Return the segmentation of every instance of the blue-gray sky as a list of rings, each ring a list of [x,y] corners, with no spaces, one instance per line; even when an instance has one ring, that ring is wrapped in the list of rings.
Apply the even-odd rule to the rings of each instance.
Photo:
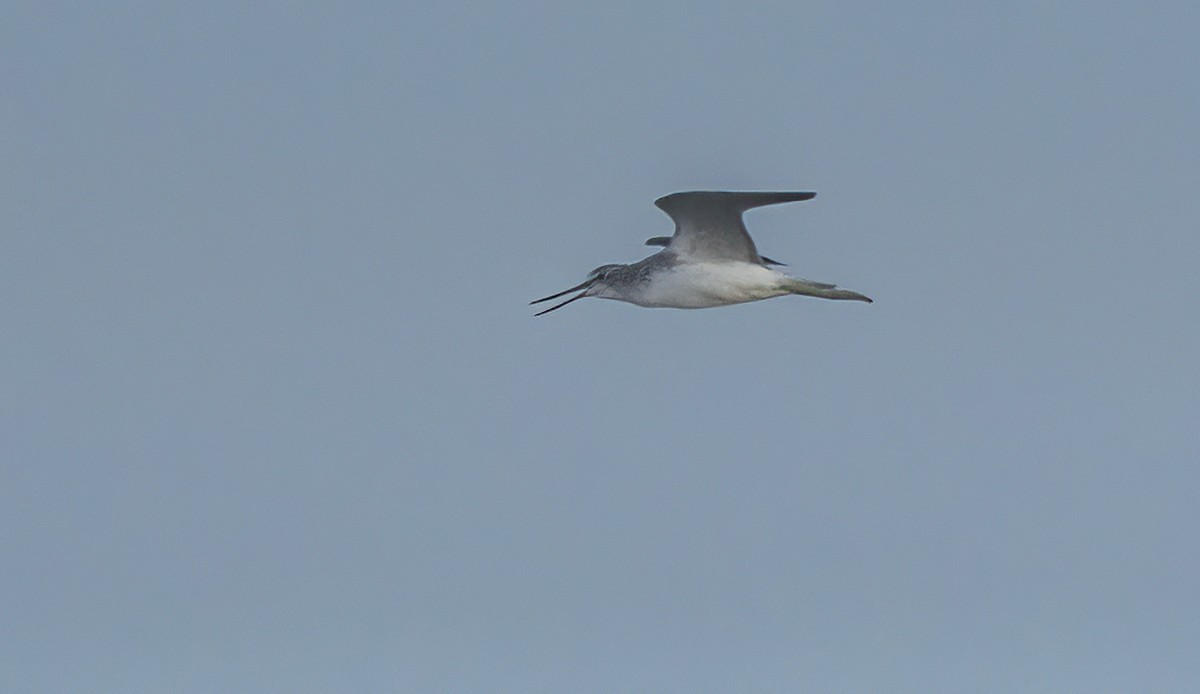
[[[1192,691],[1200,677],[1200,368],[1200,138],[1196,3],[1028,3],[907,6],[894,3],[637,3],[6,3],[0,14],[0,211],[0,689],[7,691],[692,691],[1087,692]],[[868,293],[874,305],[789,298],[703,311],[651,310],[591,299],[535,320],[527,301],[577,283],[592,266],[644,257],[643,239],[672,231],[653,199],[685,189],[815,189],[816,200],[748,213],[760,249],[799,275]]]

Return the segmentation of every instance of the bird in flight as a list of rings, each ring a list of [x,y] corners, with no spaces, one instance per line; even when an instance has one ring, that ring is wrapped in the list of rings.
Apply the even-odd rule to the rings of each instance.
[[[660,198],[654,203],[675,221],[675,235],[648,239],[646,245],[663,246],[662,250],[636,263],[603,265],[592,271],[584,282],[561,292],[530,302],[536,305],[578,291],[576,295],[536,314],[541,316],[582,298],[593,297],[623,301],[646,307],[703,308],[736,304],[792,294],[839,300],[873,301],[864,295],[829,284],[791,277],[774,268],[782,264],[760,255],[742,220],[743,212],[757,207],[813,199],[814,192],[742,192],[696,191],[674,193]]]

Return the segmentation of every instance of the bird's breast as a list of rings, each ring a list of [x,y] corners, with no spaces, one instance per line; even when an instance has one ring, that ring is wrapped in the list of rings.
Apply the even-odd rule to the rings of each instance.
[[[645,282],[640,283],[624,297],[626,301],[647,307],[704,308],[761,300],[788,293],[781,281],[787,277],[769,268],[755,264],[742,262],[700,263],[682,263],[655,273]]]

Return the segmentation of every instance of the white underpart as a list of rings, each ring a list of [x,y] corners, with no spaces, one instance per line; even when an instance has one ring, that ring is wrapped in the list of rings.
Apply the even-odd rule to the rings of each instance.
[[[618,298],[645,307],[704,308],[754,301],[788,294],[786,287],[787,276],[765,266],[739,261],[691,262],[680,264],[655,275],[651,283],[622,288],[621,297],[609,296],[603,298]]]

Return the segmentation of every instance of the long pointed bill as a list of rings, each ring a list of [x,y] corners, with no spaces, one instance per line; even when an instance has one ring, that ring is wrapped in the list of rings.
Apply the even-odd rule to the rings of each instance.
[[[555,294],[532,301],[529,304],[532,305],[540,303],[554,299],[578,290],[585,289],[591,286],[597,279],[593,277],[578,285]]]
[[[534,314],[535,316],[540,316],[560,308],[579,299],[587,297],[587,293],[586,290],[579,294],[568,299],[549,308]],[[547,298],[553,298],[552,296]]]

